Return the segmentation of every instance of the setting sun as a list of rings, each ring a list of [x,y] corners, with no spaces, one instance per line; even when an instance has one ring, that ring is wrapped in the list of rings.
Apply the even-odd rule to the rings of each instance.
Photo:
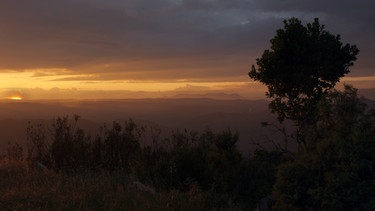
[[[11,100],[19,101],[23,99],[21,96],[11,96],[6,99]]]

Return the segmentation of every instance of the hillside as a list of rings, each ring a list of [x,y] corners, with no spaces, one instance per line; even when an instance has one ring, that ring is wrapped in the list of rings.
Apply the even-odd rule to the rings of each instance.
[[[209,128],[215,131],[229,129],[240,133],[240,141],[237,146],[242,150],[245,151],[252,147],[251,141],[260,139],[266,132],[260,126],[260,122],[274,119],[267,107],[267,101],[233,100],[193,99],[136,99],[132,100],[75,101],[40,101],[18,102],[4,102],[0,104],[0,132],[1,147],[3,150],[7,143],[12,141],[24,142],[26,134],[25,132],[28,122],[50,122],[50,120],[58,116],[79,114],[82,118],[79,125],[93,133],[103,122],[122,121],[131,118],[143,125],[158,125],[165,131],[177,129],[202,130]]]
[[[40,101],[18,102],[0,102],[0,146],[3,152],[6,148],[8,143],[16,141],[21,143],[25,143],[26,137],[26,128],[29,122],[36,123],[40,122],[49,124],[54,117],[77,114],[81,116],[80,125],[86,131],[94,136],[98,128],[104,123],[110,123],[113,121],[123,122],[127,119],[132,118],[140,125],[148,127],[159,127],[164,137],[168,136],[172,130],[197,130],[202,131],[209,128],[215,131],[219,131],[230,129],[234,132],[239,132],[240,138],[237,146],[243,153],[254,148],[253,142],[264,142],[269,139],[279,137],[278,133],[266,128],[261,127],[261,121],[275,122],[275,117],[268,108],[268,102],[263,100],[217,100],[204,98],[198,99],[183,98],[179,99],[133,99],[129,100],[75,101]],[[373,107],[375,106],[375,101],[369,100],[366,102]],[[151,134],[146,134],[147,138]]]

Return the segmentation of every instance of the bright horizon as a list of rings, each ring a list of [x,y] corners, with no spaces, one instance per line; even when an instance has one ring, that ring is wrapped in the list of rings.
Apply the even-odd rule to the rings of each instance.
[[[257,82],[247,81],[249,82],[150,82],[136,82],[126,81],[96,82],[88,83],[84,81],[69,81],[37,83],[34,80],[18,76],[17,79],[11,76],[8,80],[3,74],[0,74],[1,78],[6,81],[14,83],[3,83],[0,87],[0,99],[23,100],[54,99],[116,99],[139,98],[159,98],[172,97],[181,94],[202,95],[206,94],[219,93],[231,95],[235,94],[246,99],[265,99],[265,93],[267,89],[265,86]],[[344,84],[349,84],[359,89],[369,89],[374,88],[374,77],[344,77],[342,81],[336,85],[336,89],[341,89]],[[12,87],[12,84],[21,84],[17,87]],[[37,85],[36,87],[28,88]]]

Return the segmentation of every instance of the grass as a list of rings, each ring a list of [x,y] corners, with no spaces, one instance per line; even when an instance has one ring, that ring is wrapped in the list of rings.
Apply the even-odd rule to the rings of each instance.
[[[190,189],[186,192],[182,192],[175,190],[154,194],[141,190],[134,185],[127,175],[119,171],[112,174],[93,172],[88,170],[79,172],[69,173],[59,173],[47,170],[39,170],[31,167],[24,161],[10,161],[6,159],[0,159],[0,210],[239,210],[224,196],[220,196],[211,191],[202,191],[193,183],[190,184]]]

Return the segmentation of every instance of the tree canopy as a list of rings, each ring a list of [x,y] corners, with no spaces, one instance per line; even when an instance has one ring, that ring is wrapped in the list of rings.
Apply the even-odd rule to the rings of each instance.
[[[365,104],[357,95],[356,90],[351,87],[347,86],[343,92],[337,91],[331,92],[323,97],[318,105],[317,113],[319,117],[319,121],[311,128],[307,138],[313,140],[315,144],[302,154],[298,159],[281,165],[277,174],[277,179],[273,193],[276,199],[276,208],[279,210],[375,210],[375,204],[375,111],[367,109]]]
[[[334,35],[325,30],[325,26],[320,24],[318,18],[304,26],[298,18],[292,18],[288,20],[284,20],[284,28],[277,30],[276,35],[271,41],[271,47],[263,52],[262,57],[256,60],[257,66],[253,65],[249,73],[249,77],[264,84],[268,87],[267,97],[273,98],[270,107],[274,113],[277,113],[280,123],[285,119],[291,119],[299,127],[309,120],[317,102],[321,96],[331,90],[340,79],[341,77],[350,72],[349,69],[353,64],[359,51],[356,45],[342,44],[340,35]]]

